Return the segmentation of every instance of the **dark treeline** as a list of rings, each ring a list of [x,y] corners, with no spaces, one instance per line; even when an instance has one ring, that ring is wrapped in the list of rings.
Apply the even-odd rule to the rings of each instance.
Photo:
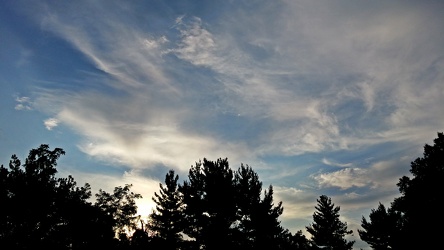
[[[293,233],[282,227],[279,218],[284,208],[282,202],[275,202],[273,196],[273,186],[263,187],[256,172],[249,165],[242,165],[236,170],[231,169],[226,158],[213,161],[204,159],[191,166],[186,180],[178,184],[179,177],[172,169],[167,173],[164,181],[152,198],[156,206],[145,223],[137,214],[136,200],[143,197],[131,191],[131,185],[115,187],[111,194],[100,189],[93,199],[89,183],[80,188],[72,177],[56,178],[57,161],[65,152],[59,148],[51,149],[45,144],[31,151],[23,164],[16,156],[12,156],[8,167],[0,166],[0,249],[201,249],[322,249],[351,250],[355,241],[346,241],[346,236],[353,233],[339,218],[340,207],[334,205],[328,196],[321,194],[314,209],[313,222],[305,228],[311,237],[304,236],[301,230]],[[425,145],[423,157],[418,158],[411,163],[412,178],[404,176],[399,179],[398,185],[401,196],[393,200],[388,208],[381,204],[369,214],[369,219],[362,217],[362,229],[358,229],[359,237],[374,249],[437,249],[441,247],[439,237],[442,233],[444,217],[437,209],[443,190],[441,182],[444,176],[444,133],[439,133],[433,145]]]

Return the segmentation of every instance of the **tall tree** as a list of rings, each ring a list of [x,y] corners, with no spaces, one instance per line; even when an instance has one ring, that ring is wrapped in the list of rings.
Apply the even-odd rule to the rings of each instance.
[[[165,180],[165,186],[160,183],[160,189],[159,193],[155,192],[153,198],[152,198],[156,205],[156,210],[151,213],[149,217],[150,218],[148,226],[150,230],[154,233],[154,237],[160,238],[162,242],[162,249],[177,249],[180,245],[183,239],[182,238],[183,225],[182,198],[180,193],[178,190],[178,185],[177,183],[179,176],[175,174],[174,170],[170,170],[166,175]]]
[[[264,196],[260,203],[258,204],[257,208],[252,211],[252,215],[255,226],[255,249],[263,247],[267,249],[279,249],[280,244],[283,236],[284,230],[280,224],[279,217],[283,212],[283,208],[281,200],[277,205],[274,204],[273,197],[274,190],[271,184],[268,189],[269,190],[264,191]]]
[[[423,157],[419,157],[411,163],[411,167],[410,171],[413,175],[413,178],[403,176],[397,184],[401,193],[401,197],[395,199],[392,206],[395,210],[400,212],[404,215],[403,228],[406,246],[411,247],[433,249],[442,247],[442,240],[440,239],[442,231],[436,230],[436,226],[444,225],[444,215],[441,213],[433,213],[442,199],[442,193],[443,187],[441,182],[444,178],[444,133],[437,133],[438,137],[434,139],[434,145],[425,144],[424,148]],[[414,239],[425,239],[421,241]]]
[[[321,195],[319,199],[317,199],[318,204],[315,207],[316,211],[314,212],[313,217],[314,223],[306,227],[307,230],[312,236],[311,240],[314,245],[318,247],[322,247],[333,250],[351,250],[354,244],[354,241],[348,241],[345,239],[345,235],[352,234],[352,230],[347,230],[347,222],[340,222],[339,215],[340,207],[336,206],[332,203],[330,198],[325,195]]]
[[[194,238],[198,246],[207,249],[224,249],[231,248],[233,244],[233,230],[232,226],[236,219],[236,205],[234,197],[235,195],[233,171],[229,167],[228,160],[219,158],[215,161],[204,160],[199,162],[189,170],[189,181],[185,181],[180,187],[184,200],[184,208],[186,224],[189,226],[185,228],[185,233],[192,238]]]
[[[363,229],[357,229],[361,239],[369,244],[373,249],[377,250],[396,249],[401,249],[398,242],[399,234],[402,229],[400,223],[398,223],[401,219],[401,215],[399,212],[393,211],[390,207],[387,211],[383,204],[379,203],[378,209],[372,209],[369,217],[369,221],[363,216],[361,221],[361,225]]]
[[[128,240],[127,234],[131,231],[137,229],[137,223],[140,218],[137,214],[137,209],[136,200],[143,197],[139,194],[135,193],[131,191],[132,184],[127,184],[123,187],[119,186],[114,188],[113,194],[107,192],[100,189],[98,194],[96,194],[96,201],[94,205],[104,212],[104,213],[113,218],[114,222],[113,227],[118,238],[124,241]]]
[[[237,226],[238,231],[237,232],[236,241],[240,249],[254,249],[256,238],[256,230],[255,226],[259,223],[254,220],[259,219],[258,216],[253,216],[253,214],[259,205],[261,201],[262,185],[256,172],[251,167],[241,164],[241,167],[236,171],[235,175],[236,197],[238,225]]]
[[[405,176],[401,177],[397,185],[402,197],[395,198],[391,205],[390,210],[400,215],[394,225],[390,226],[398,228],[393,235],[390,235],[393,243],[392,249],[405,249],[409,248],[422,249],[437,249],[442,247],[441,236],[443,230],[436,230],[437,227],[444,224],[444,214],[439,212],[434,212],[442,198],[441,190],[443,190],[441,182],[444,178],[444,133],[438,132],[433,145],[425,144],[424,148],[423,157],[419,157],[411,163],[411,168],[412,178]]]
[[[282,202],[274,205],[273,194],[273,187],[270,185],[268,189],[264,191],[262,199],[262,182],[260,182],[257,173],[251,167],[242,165],[235,174],[236,199],[237,209],[238,223],[237,227],[239,240],[235,241],[239,243],[239,248],[244,249],[257,249],[261,248],[268,249],[279,249],[287,241],[289,236],[280,224],[279,217],[283,211]]]
[[[108,224],[100,211],[95,210],[87,200],[91,195],[90,186],[86,183],[84,187],[78,187],[71,175],[67,178],[56,178],[56,167],[58,158],[66,152],[59,148],[51,150],[48,145],[43,144],[39,147],[31,150],[23,165],[16,155],[13,155],[9,164],[9,169],[0,166],[0,195],[1,199],[0,206],[0,245],[6,249],[23,249],[46,248],[69,249],[83,249],[98,246],[108,247],[112,240],[112,227]]]
[[[184,233],[190,238],[194,241],[198,250],[203,244],[203,231],[208,220],[208,216],[206,216],[206,209],[204,201],[204,197],[205,193],[204,188],[205,177],[203,173],[203,168],[201,160],[200,162],[196,162],[196,164],[191,166],[190,171],[189,169],[188,180],[183,181],[183,185],[179,185],[179,191],[183,194],[184,212]]]

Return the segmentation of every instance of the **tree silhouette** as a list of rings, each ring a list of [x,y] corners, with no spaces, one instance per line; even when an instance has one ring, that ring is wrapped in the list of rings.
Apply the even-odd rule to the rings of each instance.
[[[237,210],[238,223],[237,227],[239,236],[236,241],[241,249],[256,249],[260,248],[273,249],[277,249],[281,243],[285,242],[285,234],[284,230],[280,225],[279,216],[283,213],[282,201],[275,205],[273,201],[273,188],[270,184],[269,189],[264,191],[264,196],[261,200],[262,186],[262,182],[260,182],[257,173],[251,167],[242,165],[235,174],[235,179]]]
[[[183,230],[187,235],[195,239],[197,245],[209,249],[224,249],[232,247],[233,243],[233,230],[232,226],[236,219],[236,210],[234,182],[234,176],[232,171],[229,167],[228,160],[220,158],[213,162],[206,159],[197,163],[191,167],[188,176],[190,181],[185,181],[179,188],[183,195],[185,220],[187,227]]]
[[[309,240],[303,235],[301,229],[294,234],[288,233],[288,241],[287,246],[283,249],[291,249],[308,250],[313,249],[312,245],[311,245]]]
[[[441,213],[435,213],[430,211],[436,211],[436,207],[442,199],[438,190],[443,190],[441,182],[444,178],[444,137],[443,133],[438,133],[438,137],[434,139],[434,145],[425,144],[424,149],[423,157],[419,158],[412,162],[410,171],[413,175],[413,179],[403,176],[397,184],[401,193],[401,197],[395,199],[392,205],[393,208],[403,214],[403,232],[405,240],[405,246],[412,247],[433,249],[442,247],[441,234],[442,231],[436,229],[436,225],[444,225],[444,215]],[[417,239],[425,239],[422,241]]]
[[[259,205],[261,201],[262,182],[260,182],[257,174],[251,167],[242,165],[235,174],[236,197],[237,209],[237,219],[239,222],[237,226],[238,231],[238,235],[236,235],[236,240],[237,244],[240,249],[254,249],[257,235],[256,228],[257,222],[254,220],[261,219],[256,216],[252,216],[254,211]]]
[[[264,197],[258,205],[257,208],[252,211],[252,215],[254,223],[256,228],[255,243],[255,249],[263,247],[267,249],[278,249],[283,236],[284,230],[281,226],[278,218],[283,212],[282,202],[280,202],[276,205],[274,204],[273,199],[273,188],[271,184],[268,189],[264,193]]]
[[[131,237],[131,247],[130,249],[138,250],[147,249],[152,249],[150,246],[150,238],[148,234],[148,233],[143,226],[143,222],[142,225],[142,227],[136,229]],[[153,248],[156,249],[156,247]]]
[[[178,186],[177,182],[179,177],[173,170],[170,170],[165,177],[165,187],[160,182],[160,188],[159,195],[156,191],[152,199],[156,204],[156,210],[151,213],[149,217],[149,229],[153,232],[153,236],[162,239],[162,249],[177,249],[183,240],[181,232],[183,231],[182,225],[183,221],[182,202],[181,194],[178,190]]]
[[[330,198],[325,195],[321,195],[319,199],[317,199],[318,204],[315,207],[316,211],[314,212],[313,217],[314,223],[306,227],[307,230],[312,236],[311,240],[314,246],[321,247],[334,250],[351,250],[354,244],[354,241],[349,241],[349,242],[345,239],[345,235],[352,234],[352,230],[347,230],[347,223],[340,221],[339,216],[340,207],[338,206],[335,207]]]
[[[90,186],[86,183],[84,187],[78,187],[71,175],[67,178],[55,178],[57,161],[65,152],[59,148],[52,150],[45,143],[39,147],[31,150],[23,165],[16,155],[12,155],[8,170],[1,165],[0,172],[1,202],[0,209],[0,245],[6,249],[26,249],[45,248],[68,249],[83,249],[95,246],[109,246],[112,241],[112,228],[99,211],[94,209],[87,199],[91,197]]]
[[[400,249],[399,247],[398,240],[399,236],[398,235],[401,229],[398,223],[401,218],[400,212],[396,212],[391,209],[386,210],[383,204],[379,203],[378,209],[372,209],[370,215],[369,214],[370,222],[364,217],[362,217],[362,225],[363,230],[357,229],[361,239],[369,244],[372,248],[376,250],[395,249]]]
[[[419,157],[411,163],[411,167],[410,171],[413,175],[413,178],[405,176],[401,177],[397,185],[402,197],[395,198],[389,209],[390,213],[396,215],[394,220],[388,220],[384,222],[386,227],[392,229],[397,229],[386,233],[390,239],[389,244],[390,249],[437,249],[442,248],[441,238],[442,230],[436,229],[444,224],[444,215],[439,212],[435,212],[442,196],[440,191],[443,190],[441,182],[444,178],[444,137],[443,133],[437,132],[438,137],[434,139],[434,145],[425,144],[424,148],[423,157]],[[373,228],[379,228],[380,220],[373,220],[371,217],[371,222],[363,223],[364,233],[360,238],[372,245],[380,231]],[[384,213],[378,209],[371,213],[371,216],[384,216]]]
[[[127,237],[127,233],[137,228],[137,223],[140,218],[137,214],[137,207],[135,201],[137,199],[142,198],[142,196],[131,191],[132,184],[127,184],[123,187],[119,186],[114,188],[114,190],[112,194],[106,192],[100,189],[98,194],[96,194],[96,201],[94,205],[99,208],[106,214],[110,216],[114,219],[114,223],[113,227],[115,231],[118,238],[124,241],[128,240]]]

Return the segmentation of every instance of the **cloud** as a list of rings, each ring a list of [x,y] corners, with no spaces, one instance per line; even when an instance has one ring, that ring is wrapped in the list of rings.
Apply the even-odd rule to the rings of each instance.
[[[90,94],[71,96],[62,103],[61,108],[57,113],[57,119],[84,136],[84,140],[79,144],[79,148],[85,153],[98,159],[115,164],[128,166],[132,168],[152,168],[160,164],[161,165],[185,171],[196,161],[204,157],[214,160],[220,157],[228,157],[233,162],[240,162],[252,154],[243,142],[232,142],[220,140],[216,137],[189,130],[180,124],[190,111],[185,107],[175,107],[159,106],[153,103],[150,109],[138,109],[142,100],[128,100],[124,98],[117,100],[101,94]],[[119,105],[130,102],[134,102],[129,105]]]
[[[100,18],[96,21],[75,19],[70,15],[61,15],[60,9],[44,17],[42,27],[66,40],[109,77],[101,83],[98,93],[82,98],[83,93],[74,93],[74,99],[64,102],[63,108],[57,116],[62,122],[69,121],[74,130],[85,137],[82,150],[100,158],[134,165],[137,160],[148,158],[141,156],[145,146],[137,147],[132,156],[122,160],[127,145],[150,145],[149,150],[159,162],[167,163],[171,155],[159,152],[170,148],[176,155],[190,150],[184,149],[187,139],[196,153],[190,154],[196,157],[198,152],[218,148],[217,141],[224,147],[245,152],[251,160],[258,156],[271,155],[293,156],[324,151],[349,150],[387,142],[417,142],[429,137],[424,131],[435,131],[443,126],[442,111],[436,103],[443,99],[444,93],[439,89],[442,77],[442,62],[435,53],[438,42],[420,37],[422,24],[431,24],[420,9],[404,8],[396,11],[373,4],[367,4],[376,11],[371,16],[349,5],[282,2],[269,9],[269,5],[259,6],[260,10],[241,8],[222,19],[215,20],[189,15],[171,16],[165,30],[146,30],[138,23],[126,22],[117,14],[116,19]],[[259,131],[255,134],[233,140],[217,133],[230,133],[224,126],[242,131]],[[335,177],[338,185],[352,176],[359,178],[363,173],[351,167]],[[92,12],[99,17],[110,16],[115,10],[108,8],[90,10],[81,4],[87,13]],[[242,124],[226,119],[224,125],[217,125],[222,114],[235,114],[242,118]],[[428,45],[420,48],[421,53],[412,49],[423,42]],[[161,137],[166,141],[155,146],[154,142]],[[427,84],[427,89],[416,83],[417,79]],[[337,15],[348,9],[351,15]],[[105,150],[109,150],[115,157],[104,154]],[[362,186],[365,182],[356,181],[355,185]],[[329,175],[322,176],[326,184]],[[176,141],[183,146],[172,146]],[[223,149],[219,154],[228,155]]]
[[[44,119],[44,123],[45,127],[49,130],[52,130],[53,128],[58,126],[59,122],[59,120],[55,118],[49,118],[45,120]]]
[[[307,219],[311,217],[313,213],[317,197],[317,194],[310,192],[306,190],[297,189],[293,187],[277,186],[273,186],[274,194],[274,200],[276,205],[279,201],[283,202],[284,211],[282,215],[285,219],[303,218]]]
[[[402,175],[408,175],[409,163],[408,157],[400,157],[402,158],[386,161],[380,161],[373,163],[368,167],[346,167],[337,171],[315,174],[311,176],[318,184],[322,188],[335,187],[344,190],[355,188],[363,188],[365,187],[370,188],[371,192],[383,192],[387,189],[395,190],[397,182]],[[350,193],[350,198],[356,198],[358,194]],[[324,158],[323,162],[330,163],[326,165],[332,165],[330,162]],[[400,170],[404,168],[404,171]]]
[[[363,187],[368,185],[372,183],[372,180],[368,179],[368,170],[359,168],[346,168],[330,173],[324,173],[318,174],[313,177],[319,184],[320,186],[325,187],[338,187],[343,190],[348,189],[352,187]]]
[[[24,96],[22,97],[16,97],[16,99],[15,99],[17,103],[15,107],[15,110],[32,110],[32,103],[29,97]]]
[[[212,34],[203,28],[201,19],[197,17],[192,18],[191,22],[185,24],[183,21],[183,16],[178,18],[180,21],[176,20],[176,24],[179,25],[179,30],[181,34],[181,40],[178,46],[180,48],[170,50],[180,58],[184,60],[189,61],[194,64],[198,66],[205,66],[207,65],[214,66],[214,59],[216,58],[213,53],[213,50],[215,50],[216,45],[214,40]]]
[[[341,163],[333,162],[330,160],[326,158],[323,158],[322,161],[323,164],[331,166],[342,167],[340,168],[350,167],[354,164],[350,163]]]

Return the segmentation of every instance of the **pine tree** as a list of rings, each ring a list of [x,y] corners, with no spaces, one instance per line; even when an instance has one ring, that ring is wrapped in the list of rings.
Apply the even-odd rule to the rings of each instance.
[[[254,249],[254,244],[256,240],[256,232],[255,225],[259,224],[253,220],[260,219],[252,215],[259,205],[261,200],[262,184],[259,180],[257,173],[253,171],[252,167],[242,165],[235,174],[236,196],[238,222],[237,229],[238,229],[237,242],[240,249]]]
[[[397,237],[393,237],[398,234],[401,230],[397,222],[400,221],[401,215],[391,209],[386,210],[383,204],[379,203],[378,209],[372,209],[370,215],[369,214],[370,222],[364,217],[362,217],[362,225],[363,230],[357,229],[361,239],[369,244],[373,249],[377,250],[396,249],[400,249],[396,242]]]
[[[165,177],[165,186],[161,184],[159,193],[155,192],[154,195],[153,200],[156,204],[156,211],[150,214],[149,218],[150,218],[148,226],[150,231],[154,233],[153,237],[159,238],[161,240],[163,249],[177,249],[183,240],[182,235],[182,223],[183,219],[182,206],[182,200],[180,192],[178,190],[178,186],[177,182],[179,177],[173,170],[170,170]]]
[[[257,174],[251,167],[242,165],[235,174],[235,179],[237,194],[236,200],[238,209],[237,211],[239,223],[237,227],[239,234],[239,247],[242,249],[279,249],[280,245],[287,241],[288,235],[280,225],[279,216],[283,213],[282,201],[275,205],[273,199],[273,188],[270,184],[269,189],[264,191],[264,196],[261,200],[262,186],[262,182],[260,182]]]
[[[311,240],[314,246],[327,248],[333,250],[351,250],[353,246],[354,241],[347,242],[344,237],[349,234],[352,234],[352,230],[347,230],[347,224],[340,221],[339,216],[340,207],[338,206],[335,207],[330,198],[325,195],[321,195],[319,199],[317,199],[318,204],[314,207],[317,211],[314,212],[313,217],[314,223],[306,227],[307,230],[312,236]]]
[[[232,171],[229,167],[228,160],[220,158],[214,162],[205,159],[190,168],[189,175],[189,181],[185,181],[180,187],[184,200],[184,209],[186,224],[185,233],[192,238],[194,238],[198,246],[207,249],[227,249],[233,247],[233,237],[234,229],[232,227],[236,220],[236,210],[234,182],[234,176]]]
[[[441,237],[442,231],[434,228],[444,224],[444,215],[436,210],[442,199],[442,189],[443,191],[442,181],[444,178],[444,133],[438,133],[438,137],[434,139],[434,145],[425,144],[424,148],[423,157],[419,157],[411,163],[411,167],[410,171],[413,175],[413,178],[405,176],[399,179],[398,185],[401,197],[396,198],[392,204],[392,209],[402,214],[402,219],[396,223],[402,225],[401,235],[398,238],[398,243],[403,244],[400,248],[437,249],[442,247]]]
[[[441,193],[442,187],[441,183],[444,178],[444,133],[438,133],[438,137],[434,139],[434,145],[425,144],[424,149],[423,157],[418,158],[412,162],[410,171],[413,175],[413,178],[405,176],[401,177],[397,185],[402,197],[395,198],[386,212],[384,208],[380,205],[377,210],[372,210],[370,217],[370,221],[366,221],[363,217],[362,226],[364,230],[359,231],[361,239],[365,241],[375,249],[437,249],[442,248],[441,236],[442,232],[436,228],[444,224],[444,218],[443,214],[437,211],[442,197]]]
[[[204,182],[203,167],[201,161],[190,167],[188,176],[188,180],[184,181],[183,185],[179,185],[179,190],[182,195],[184,207],[183,206],[184,218],[184,232],[187,236],[193,240],[198,249],[203,245],[203,230],[205,226],[208,222],[208,217],[205,213],[206,210],[204,200]]]
[[[262,248],[267,249],[279,249],[280,243],[283,236],[284,230],[280,224],[279,217],[283,212],[283,208],[281,200],[277,205],[274,204],[273,197],[274,190],[271,184],[268,189],[264,191],[264,196],[260,203],[258,204],[257,208],[252,211],[252,215],[255,229],[255,245],[254,249],[258,249]]]

